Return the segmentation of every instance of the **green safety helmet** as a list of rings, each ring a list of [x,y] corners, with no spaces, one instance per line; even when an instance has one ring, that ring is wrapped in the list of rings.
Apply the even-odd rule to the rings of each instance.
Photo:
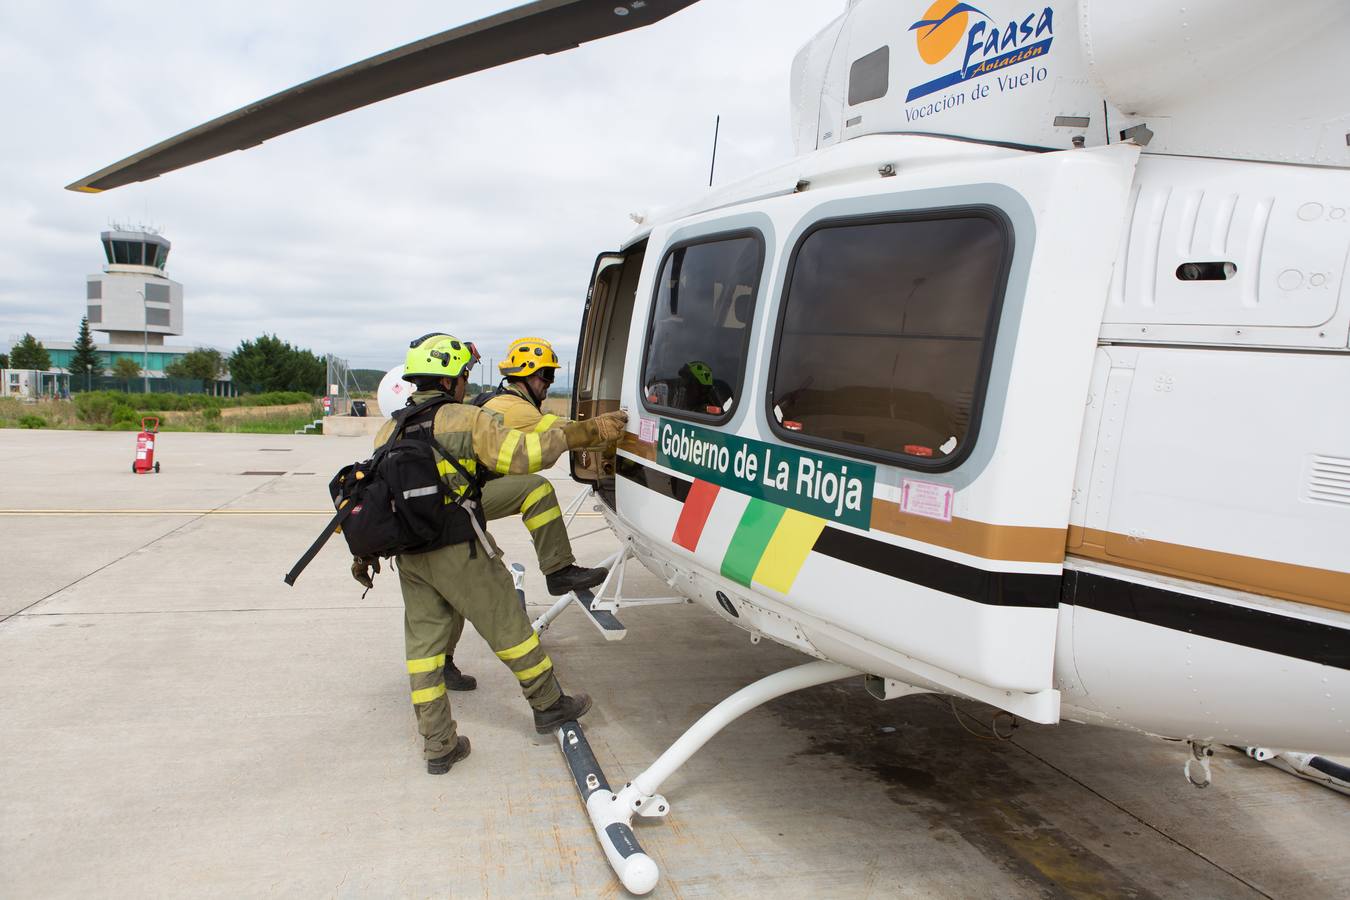
[[[476,362],[481,358],[474,344],[445,333],[433,332],[411,341],[405,360],[403,378],[408,381],[417,376],[425,376],[455,378],[469,371]]]
[[[700,384],[706,387],[711,387],[713,382],[713,376],[711,368],[704,362],[697,360],[692,360],[687,363],[685,367],[688,371],[691,377]]]

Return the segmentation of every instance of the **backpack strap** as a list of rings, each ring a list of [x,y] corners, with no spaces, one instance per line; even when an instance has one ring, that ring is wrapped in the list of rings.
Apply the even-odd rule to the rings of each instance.
[[[357,504],[352,497],[337,512],[324,529],[320,535],[284,577],[284,581],[288,586],[293,586],[298,577],[314,558],[330,538],[350,515]]]

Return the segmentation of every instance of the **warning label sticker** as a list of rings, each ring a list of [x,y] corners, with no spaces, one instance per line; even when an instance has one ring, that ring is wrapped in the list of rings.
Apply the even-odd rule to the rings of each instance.
[[[948,522],[952,520],[955,490],[951,486],[909,479],[902,479],[900,507],[902,512],[933,518]]]

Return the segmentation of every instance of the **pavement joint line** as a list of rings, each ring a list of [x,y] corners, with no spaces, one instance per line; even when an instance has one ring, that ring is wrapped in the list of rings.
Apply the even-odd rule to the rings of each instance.
[[[384,605],[291,607],[216,608],[167,610],[76,611],[62,612],[21,612],[13,614],[12,618],[104,616],[151,615],[177,615],[211,613],[276,612],[301,612],[404,609],[402,603],[395,605]]]
[[[95,569],[77,578],[14,612],[0,618],[0,625],[89,578],[117,564],[133,555],[178,532],[202,518],[202,515],[197,515],[187,521],[180,523],[162,534]],[[271,478],[258,483],[242,494],[228,500],[213,509],[220,510],[231,504],[243,499],[270,484]]]
[[[1273,896],[1241,876],[1223,866],[1203,853],[1169,834],[1161,828],[1152,824],[1137,814],[1093,788],[1080,779],[1014,740],[1008,740],[1010,744],[1036,760],[1079,786],[1122,813],[1179,848],[1191,854],[1237,881],[1268,900],[1276,900]]]

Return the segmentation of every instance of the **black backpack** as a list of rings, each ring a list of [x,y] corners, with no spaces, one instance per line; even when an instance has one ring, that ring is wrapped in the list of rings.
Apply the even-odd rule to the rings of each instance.
[[[328,484],[337,513],[284,579],[291,586],[334,532],[341,531],[355,557],[387,557],[400,554],[421,553],[481,538],[486,521],[481,508],[481,483],[457,461],[443,454],[434,441],[431,426],[438,408],[453,399],[447,396],[416,407],[406,407],[392,415],[396,425],[389,439],[370,459],[343,467]],[[454,496],[437,468],[443,460],[468,482],[468,489],[459,497]]]

